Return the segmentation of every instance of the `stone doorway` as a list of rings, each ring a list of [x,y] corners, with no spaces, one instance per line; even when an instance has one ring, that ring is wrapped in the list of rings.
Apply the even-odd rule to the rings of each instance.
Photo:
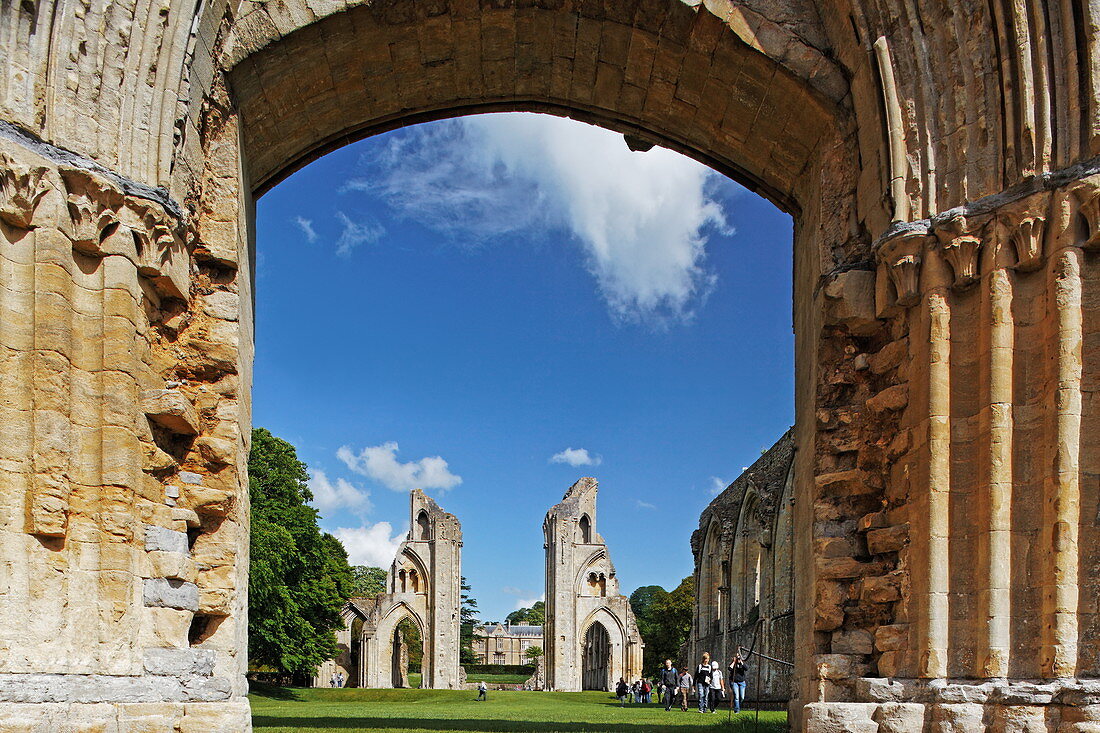
[[[610,637],[605,627],[600,622],[595,622],[590,626],[585,635],[582,650],[582,690],[598,690],[605,691],[610,689],[609,671],[610,651]]]
[[[419,627],[408,617],[398,623],[394,630],[391,640],[391,677],[392,687],[396,689],[419,688],[423,686],[422,674],[423,642]]]

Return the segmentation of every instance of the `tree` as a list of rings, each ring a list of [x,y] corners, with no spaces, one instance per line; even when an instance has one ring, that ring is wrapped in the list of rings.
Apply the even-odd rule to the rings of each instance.
[[[651,641],[657,637],[655,606],[669,595],[661,586],[651,585],[638,588],[628,597],[638,625],[639,631],[646,645],[643,655],[643,669],[647,670],[659,667],[665,657],[661,656]]]
[[[478,664],[478,659],[473,650],[474,629],[478,622],[479,613],[476,599],[472,596],[471,588],[463,575],[460,580],[461,595],[460,616],[460,664]]]
[[[312,499],[305,464],[298,460],[294,447],[261,427],[253,430],[248,469],[251,500],[251,553],[249,587],[248,643],[251,663],[287,673],[312,675],[318,665],[336,654],[336,630],[344,626],[339,614],[353,587],[353,577],[344,548],[336,538],[321,531],[317,523],[317,511],[305,503]]]
[[[369,598],[385,592],[386,571],[380,568],[367,566],[352,566],[353,584],[352,597],[359,598]]]
[[[694,611],[694,576],[687,576],[676,589],[668,593],[646,593],[638,598],[646,616],[649,632],[647,637],[643,631],[643,638],[646,644],[643,661],[646,670],[655,669],[667,658],[677,661],[681,646],[688,640]],[[645,596],[650,596],[648,603]],[[682,663],[686,660],[678,660]]]
[[[529,625],[540,626],[545,623],[545,605],[544,601],[536,601],[531,608],[521,608],[509,614],[506,618],[507,623],[515,625]]]
[[[543,649],[538,646],[529,646],[524,653],[524,657],[528,659],[532,665],[537,665],[538,661],[543,655]]]

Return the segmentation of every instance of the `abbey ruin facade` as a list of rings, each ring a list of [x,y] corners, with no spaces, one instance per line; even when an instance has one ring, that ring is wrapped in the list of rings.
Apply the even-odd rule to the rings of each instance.
[[[0,287],[0,719],[14,727],[246,732],[247,447],[253,343],[254,199],[305,163],[353,139],[425,120],[483,111],[524,110],[571,116],[694,156],[772,200],[794,217],[795,445],[793,472],[795,681],[791,721],[805,731],[1035,730],[1080,733],[1100,725],[1100,455],[1097,450],[1100,311],[1100,8],[1083,0],[1005,2],[680,0],[375,0],[173,0],[155,5],[144,0],[37,1],[0,3]],[[851,534],[872,528],[908,540],[901,549],[871,554]]]
[[[628,598],[620,593],[618,580],[606,543],[596,529],[598,482],[593,478],[582,478],[569,489],[561,502],[549,510],[543,524],[546,556],[544,645],[545,689],[552,691],[613,690],[620,677],[631,682],[641,677],[644,645]]]
[[[462,689],[459,660],[460,644],[461,570],[462,530],[456,516],[444,511],[419,489],[410,493],[410,529],[387,573],[385,591],[371,598],[351,598],[340,613],[346,627],[337,633],[338,657],[320,666],[314,682],[314,686],[326,686],[334,673],[342,673],[345,686],[372,688],[407,687],[408,657],[398,633],[398,625],[407,618],[417,627],[423,646],[422,687],[436,689]]]

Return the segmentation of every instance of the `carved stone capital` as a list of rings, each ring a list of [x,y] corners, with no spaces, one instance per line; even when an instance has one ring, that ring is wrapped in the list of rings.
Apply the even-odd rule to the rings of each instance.
[[[902,230],[881,243],[878,250],[878,256],[896,290],[896,304],[903,307],[909,307],[918,303],[920,299],[919,285],[922,251],[928,234],[923,230]]]
[[[953,287],[957,289],[966,289],[979,280],[979,257],[983,241],[964,215],[956,215],[937,225],[935,235],[944,256],[951,267],[954,276]]]
[[[48,168],[44,166],[26,166],[17,163],[7,155],[0,153],[0,219],[12,226],[23,229],[31,228],[34,213],[40,200],[52,187],[47,177]]]
[[[130,208],[138,220],[127,223],[134,239],[139,274],[149,279],[161,296],[187,300],[189,288],[189,257],[184,244],[182,228],[163,209],[153,204],[130,204]]]
[[[83,169],[67,168],[60,171],[67,193],[67,204],[70,221],[65,233],[77,251],[90,255],[103,255],[102,243],[117,226],[119,221],[118,210],[123,204],[122,194]]]
[[[1015,269],[1026,272],[1038,270],[1042,266],[1043,260],[1043,239],[1045,228],[1045,218],[1037,216],[1029,216],[1022,219],[1015,227],[1009,226],[1009,239],[1014,249],[1016,256]]]
[[[1086,235],[1081,242],[1081,246],[1086,249],[1093,249],[1100,248],[1100,193],[1095,188],[1082,186],[1075,191],[1074,196],[1078,203],[1078,213],[1083,219],[1087,226]]]

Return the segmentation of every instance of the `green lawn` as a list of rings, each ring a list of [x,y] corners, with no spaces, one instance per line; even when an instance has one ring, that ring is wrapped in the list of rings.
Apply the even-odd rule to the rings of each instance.
[[[666,713],[660,705],[619,707],[617,701],[606,693],[490,692],[487,702],[476,702],[474,692],[439,690],[292,689],[256,686],[251,696],[254,728],[257,733],[331,733],[366,730],[394,733],[423,733],[430,730],[457,733],[656,733],[692,733],[700,730],[716,733],[779,733],[787,731],[785,712],[761,712],[759,726],[754,725],[754,713],[743,712],[727,725],[725,714],[702,715],[693,711],[683,713],[676,709]]]

